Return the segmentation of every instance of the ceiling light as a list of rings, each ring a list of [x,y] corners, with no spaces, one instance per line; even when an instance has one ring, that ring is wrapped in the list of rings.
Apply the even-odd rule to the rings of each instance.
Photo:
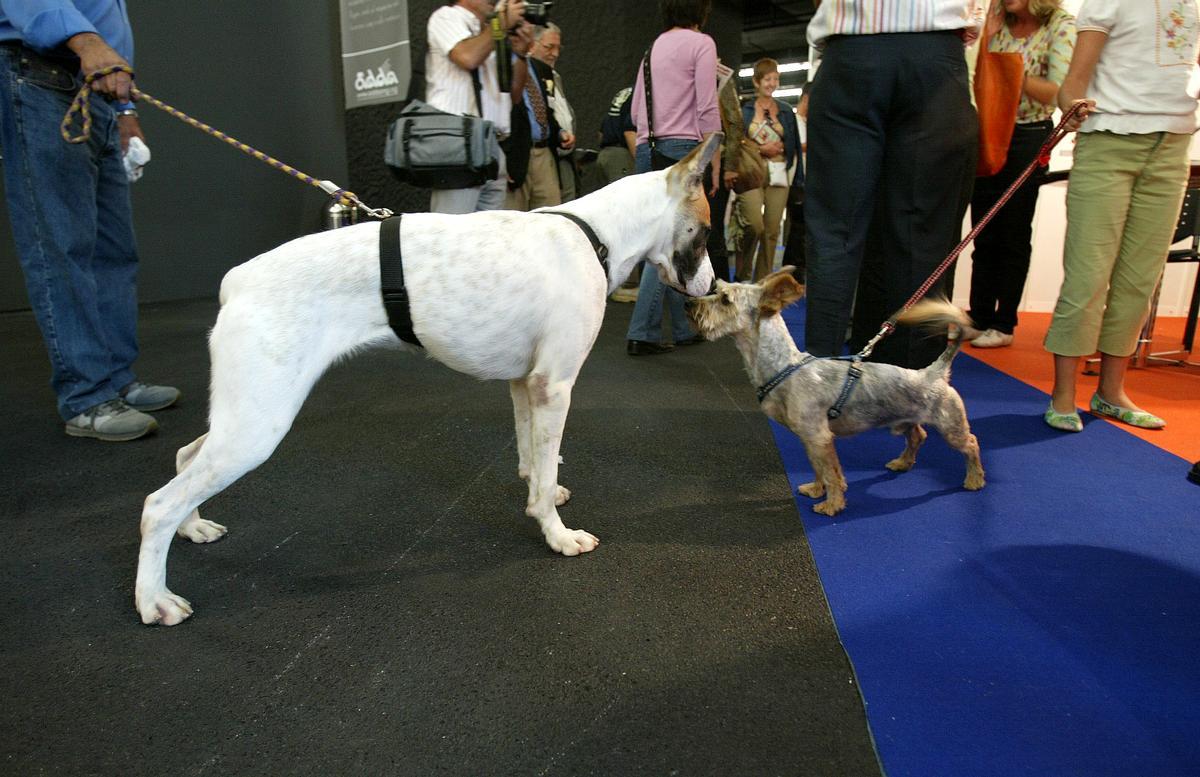
[[[804,62],[795,62],[779,63],[778,70],[781,74],[790,72],[803,71],[810,69],[810,63],[806,61]],[[754,70],[753,66],[740,69],[738,75],[744,78],[753,76]]]

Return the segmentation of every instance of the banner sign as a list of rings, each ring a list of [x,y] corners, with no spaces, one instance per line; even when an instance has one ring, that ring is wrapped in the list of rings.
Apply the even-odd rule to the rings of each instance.
[[[402,101],[406,96],[411,75],[410,49],[407,0],[340,0],[343,81],[346,109],[375,104]]]

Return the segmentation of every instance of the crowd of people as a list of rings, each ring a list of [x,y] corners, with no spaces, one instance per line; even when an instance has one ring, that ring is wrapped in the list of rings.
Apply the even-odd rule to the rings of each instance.
[[[1081,430],[1074,397],[1079,358],[1100,351],[1102,374],[1090,409],[1137,427],[1157,428],[1166,422],[1136,405],[1124,389],[1125,371],[1160,276],[1185,189],[1197,101],[1189,80],[1197,66],[1197,1],[1083,0],[1076,19],[1055,0],[924,0],[871,0],[818,0],[807,32],[813,60],[798,111],[778,98],[779,64],[765,57],[753,66],[752,93],[739,101],[737,83],[705,31],[712,0],[660,0],[661,30],[620,81],[593,143],[600,149],[595,167],[603,181],[667,167],[715,132],[725,133],[724,148],[705,175],[713,223],[708,248],[717,277],[753,282],[775,269],[778,245],[807,288],[806,351],[823,358],[861,349],[958,243],[968,206],[976,222],[1039,153],[1057,112],[1082,103],[1071,128],[1079,133],[1068,197],[1063,286],[1045,342],[1057,375],[1045,422],[1058,430]],[[123,2],[11,2],[0,11],[0,63],[12,77],[0,80],[0,133],[6,165],[8,205],[30,299],[49,353],[58,408],[69,434],[119,441],[141,436],[156,426],[147,413],[175,402],[176,389],[144,383],[134,374],[137,258],[121,151],[140,132],[128,74],[118,71],[95,84],[92,141],[66,149],[59,144],[57,127],[79,83],[79,73],[132,61],[132,38]],[[557,66],[564,31],[552,23],[531,24],[523,0],[450,0],[427,20],[426,101],[437,110],[491,120],[501,140],[498,173],[479,187],[434,190],[430,210],[448,213],[555,206],[581,193],[579,131]],[[976,239],[969,314],[984,332],[975,347],[1010,345],[1031,257],[1031,232],[1041,173],[1033,175]],[[978,125],[972,102],[969,47],[980,35],[988,51],[1020,54],[1025,73],[1006,164],[998,173],[977,179]],[[680,294],[647,272],[616,298],[636,301],[626,340],[630,356],[660,355],[701,340],[689,327]],[[911,368],[929,364],[944,347],[929,337],[902,330],[880,342],[871,358]],[[764,172],[759,186],[745,163],[747,144]],[[70,218],[48,217],[82,196],[88,208],[68,208]]]

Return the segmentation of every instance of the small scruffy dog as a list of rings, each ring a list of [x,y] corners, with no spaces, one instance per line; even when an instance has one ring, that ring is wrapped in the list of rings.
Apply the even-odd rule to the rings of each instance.
[[[694,327],[709,340],[732,334],[753,384],[758,387],[763,411],[771,418],[786,425],[802,440],[817,479],[798,488],[799,493],[815,498],[825,495],[827,500],[814,505],[814,511],[831,517],[844,509],[846,482],[834,446],[834,439],[885,425],[908,442],[902,454],[886,465],[891,471],[904,472],[914,465],[917,451],[927,436],[922,424],[937,428],[949,445],[965,455],[967,471],[963,488],[978,491],[986,485],[977,440],[970,431],[962,398],[948,382],[951,362],[960,348],[960,338],[971,339],[979,334],[964,312],[945,301],[923,300],[903,315],[898,321],[948,329],[948,347],[934,363],[919,371],[887,364],[860,362],[861,375],[842,404],[834,410],[847,387],[847,377],[853,361],[815,358],[797,349],[779,311],[805,294],[787,267],[756,284],[716,282],[715,293],[688,301],[688,311]]]

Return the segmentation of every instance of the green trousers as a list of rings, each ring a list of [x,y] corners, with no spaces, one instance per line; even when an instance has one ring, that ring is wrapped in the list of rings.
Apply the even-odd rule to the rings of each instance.
[[[1052,353],[1063,356],[1087,356],[1097,351],[1114,356],[1129,356],[1135,351],[1139,333],[1149,313],[1149,303],[1161,275],[1180,211],[1189,171],[1189,135],[1162,133],[1121,135],[1105,132],[1079,133],[1067,196],[1067,228],[1063,258],[1064,280],[1044,345]]]

